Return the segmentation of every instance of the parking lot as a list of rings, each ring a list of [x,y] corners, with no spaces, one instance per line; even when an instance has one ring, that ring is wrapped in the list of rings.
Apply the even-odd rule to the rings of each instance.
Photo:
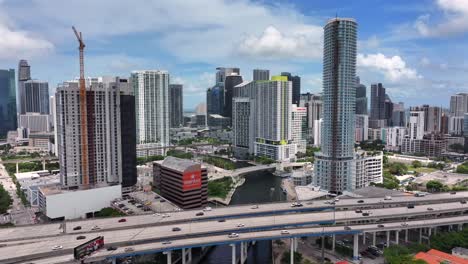
[[[122,199],[118,199],[111,204],[116,209],[128,215],[136,215],[156,213],[162,213],[180,211],[178,207],[169,201],[165,199],[156,193],[152,192],[153,191],[147,192],[140,191],[127,194]]]

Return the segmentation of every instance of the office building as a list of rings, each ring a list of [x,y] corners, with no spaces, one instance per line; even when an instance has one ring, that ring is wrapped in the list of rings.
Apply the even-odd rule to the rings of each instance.
[[[57,114],[56,121],[58,157],[59,156],[61,185],[65,188],[78,188],[99,187],[118,184],[124,187],[130,187],[136,183],[136,156],[135,134],[134,102],[132,89],[126,79],[101,77],[86,87],[86,109],[87,113],[86,120],[82,120],[80,114],[79,86],[77,81],[66,82],[58,86],[55,97]],[[85,121],[87,125],[87,139],[85,143],[88,147],[87,159],[82,160],[81,135],[81,126]],[[82,166],[85,161],[87,166]],[[82,170],[87,167],[87,171]]]
[[[219,130],[226,129],[231,126],[231,120],[229,117],[225,117],[217,114],[211,114],[209,115],[208,116],[208,127],[213,130]],[[197,115],[197,125],[200,126],[201,126],[200,122],[198,121],[199,115]],[[202,116],[205,117],[205,115]]]
[[[219,114],[219,115],[223,114],[224,108],[224,88],[223,86],[215,85],[214,87],[210,88],[208,88],[206,93],[207,101],[207,114]]]
[[[442,112],[441,119],[441,128],[440,130],[441,134],[448,134],[449,132],[449,117],[446,112]]]
[[[302,153],[306,154],[306,143],[307,143],[306,139],[307,123],[307,109],[304,107],[299,107],[294,104],[292,106],[291,125],[292,141],[296,146],[296,151]]]
[[[355,113],[358,115],[367,115],[368,113],[368,102],[366,90],[366,86],[360,83],[360,78],[356,76],[356,108]]]
[[[394,103],[393,106],[393,111],[391,117],[391,121],[390,126],[402,127],[406,127],[406,120],[404,104],[403,102],[398,102],[400,103]]]
[[[356,177],[354,145],[355,133],[355,97],[356,56],[357,34],[357,24],[354,19],[336,18],[328,21],[324,29],[323,83],[323,120],[321,138],[321,151],[315,154],[315,170],[314,184],[333,193],[341,193],[346,190],[351,191],[356,187]]]
[[[323,105],[322,96],[314,94],[307,93],[301,95],[300,100],[300,106],[307,108],[307,129],[306,133],[307,139],[309,143],[315,144],[314,130],[316,121],[322,119],[322,111]]]
[[[160,161],[153,163],[153,184],[162,196],[183,209],[189,209],[204,208],[208,203],[208,189],[207,191],[208,182],[207,169],[200,164],[189,160],[172,157],[168,156],[164,161]]]
[[[468,153],[468,113],[465,113],[464,116],[463,134],[464,136],[464,152],[467,153]]]
[[[411,107],[410,110],[410,115],[408,121],[408,134],[410,139],[422,139],[424,135],[424,127],[425,121],[424,116],[424,110],[420,107]]]
[[[384,144],[386,143],[386,134],[387,128],[369,128],[368,131],[368,137],[369,141],[379,141]]]
[[[257,130],[254,148],[254,152],[256,156],[265,156],[277,161],[288,161],[294,158],[296,153],[296,145],[292,143],[291,123],[292,121],[292,106],[291,102],[292,88],[292,83],[288,80],[286,76],[273,76],[270,81],[256,82],[256,132]]]
[[[137,156],[154,155],[160,155],[164,154],[164,150],[159,148],[168,146],[170,144],[169,135],[169,74],[167,71],[153,70],[144,70],[142,71],[133,71],[131,75],[131,85],[134,92],[136,108],[137,141],[138,149],[146,148],[144,149],[155,148],[148,151],[138,151]]]
[[[171,128],[174,128],[183,126],[183,85],[181,84],[170,84],[169,87],[169,112],[170,124]]]
[[[459,93],[451,96],[450,101],[450,114],[453,116],[459,117],[463,117],[464,114],[468,112],[468,93]]]
[[[231,73],[231,75],[229,75],[225,76],[224,85],[224,92],[225,98],[224,105],[223,116],[229,118],[229,126],[231,126],[231,122],[230,121],[232,118],[232,103],[234,92],[234,87],[239,84],[243,82],[242,76],[239,75],[235,73]]]
[[[25,114],[26,112],[26,103],[24,93],[24,83],[29,80],[31,79],[31,74],[30,67],[27,61],[28,60],[20,60],[18,64],[18,85],[17,102],[18,100],[17,106],[18,114]]]
[[[464,116],[449,116],[448,121],[448,133],[453,136],[462,136],[463,134]]]
[[[269,72],[269,70],[261,69],[254,69],[253,72],[253,81],[266,81],[270,79]]]
[[[0,139],[6,139],[8,131],[12,131],[17,129],[17,110],[15,82],[15,73],[14,69],[4,70],[0,70]]]
[[[368,128],[369,130],[368,121],[369,123],[368,116],[366,115],[356,114],[355,119],[355,141],[358,142],[367,141],[368,139]]]
[[[393,151],[399,151],[404,139],[407,132],[407,131],[406,127],[400,127],[396,126],[394,127],[390,127],[386,129],[386,144],[385,149]]]
[[[286,76],[288,80],[292,82],[292,99],[291,103],[293,104],[300,105],[301,85],[301,78],[298,76],[292,76],[291,73],[287,72],[283,72],[282,71],[281,76]]]
[[[49,101],[49,90],[48,83],[44,81],[29,80],[22,83],[23,87],[23,98],[21,98],[24,104],[24,112],[21,114],[30,113],[50,114]]]
[[[427,105],[423,105],[420,109],[425,112],[424,113],[424,132],[427,133],[439,133],[441,129],[441,123],[442,109],[439,107],[431,106]]]
[[[369,128],[381,128],[387,126],[386,113],[389,109],[390,102],[388,101],[386,102],[387,99],[386,90],[381,83],[371,84],[371,104],[369,122]]]
[[[54,152],[54,146],[53,142],[54,138],[54,134],[51,132],[32,132],[28,134],[28,147],[38,149],[39,151],[48,152]]]

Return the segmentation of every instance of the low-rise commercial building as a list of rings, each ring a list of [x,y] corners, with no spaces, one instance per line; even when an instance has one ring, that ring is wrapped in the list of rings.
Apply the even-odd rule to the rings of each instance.
[[[16,173],[15,175],[21,187],[21,189],[25,194],[29,204],[33,207],[39,206],[39,188],[44,187],[58,187],[60,184],[60,178],[58,174],[52,174],[47,171],[32,171],[34,172]]]
[[[201,208],[206,206],[208,202],[208,182],[207,169],[200,164],[189,160],[172,157],[167,157],[166,160],[154,162],[153,167],[153,184],[159,191],[161,195],[183,209],[188,209]]]

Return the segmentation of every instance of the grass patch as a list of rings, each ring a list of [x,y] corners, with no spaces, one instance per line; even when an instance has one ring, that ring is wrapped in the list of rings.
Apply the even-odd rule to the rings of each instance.
[[[204,156],[203,159],[204,162],[214,165],[214,166],[222,168],[228,170],[232,170],[236,169],[236,167],[235,163],[229,160],[219,157],[208,156]]]
[[[226,177],[221,179],[208,182],[208,196],[211,197],[218,197],[224,199],[226,198],[232,187],[233,183],[233,181],[231,177]]]

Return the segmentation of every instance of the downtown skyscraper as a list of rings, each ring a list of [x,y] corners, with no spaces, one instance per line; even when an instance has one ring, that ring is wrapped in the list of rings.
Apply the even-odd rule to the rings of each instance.
[[[169,97],[169,107],[170,105],[169,112],[170,122],[171,128],[175,128],[183,126],[183,85],[181,84],[170,84],[169,87],[170,92]]]
[[[354,149],[355,111],[356,56],[357,34],[357,24],[354,19],[344,18],[336,18],[328,21],[324,29],[323,83],[323,122],[321,134],[321,152],[316,154],[315,173],[315,185],[334,193],[341,193],[347,190],[353,190],[356,185],[356,166]]]
[[[15,77],[15,73],[14,69],[4,70],[0,70],[0,138],[6,138],[8,131],[17,129],[17,113],[16,109],[17,107],[16,100]]]

